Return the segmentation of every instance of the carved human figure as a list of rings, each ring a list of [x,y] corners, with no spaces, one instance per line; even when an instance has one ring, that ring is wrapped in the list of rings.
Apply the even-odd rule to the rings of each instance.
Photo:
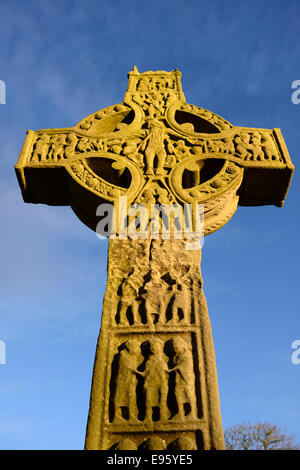
[[[157,119],[151,118],[147,121],[148,130],[148,134],[146,138],[141,146],[141,151],[145,150],[146,170],[147,175],[154,175],[154,164],[156,158],[155,174],[160,175],[164,175],[164,166],[167,155],[165,148],[165,141],[168,145],[168,135],[174,135],[178,138],[178,134],[170,129],[166,129],[163,123]]]
[[[265,133],[264,135],[263,133],[261,140],[262,146],[265,156],[266,159],[271,159],[275,157],[276,155],[276,151],[274,143],[271,136],[269,134]]]
[[[132,95],[132,99],[138,104],[139,104],[144,111],[147,116],[151,118],[154,118],[161,114],[161,107],[163,103],[161,99],[161,94],[157,92],[157,88],[156,90],[155,85],[151,84],[151,80],[149,81],[144,80],[140,80],[137,88],[137,92]]]
[[[178,438],[169,444],[168,449],[176,451],[181,450],[196,450],[196,447],[194,443],[189,437],[183,436]]]
[[[149,118],[154,118],[162,115],[164,111],[164,107],[165,105],[163,99],[162,93],[157,89],[154,88],[151,93],[150,101],[149,103],[148,114]]]
[[[115,444],[109,449],[112,450],[137,450],[137,446],[134,442],[129,439],[124,439]]]
[[[140,346],[138,342],[132,339],[130,339],[123,344],[119,353],[118,375],[116,381],[116,389],[114,403],[115,401],[115,420],[122,421],[125,419],[132,421],[137,421],[137,415],[136,393],[137,379],[137,368],[140,361]]]
[[[145,79],[141,79],[138,84],[137,87],[137,92],[132,95],[132,98],[144,109],[147,96],[148,88],[148,81]]]
[[[119,321],[120,325],[128,325],[127,312],[128,308],[131,307],[133,319],[134,324],[140,324],[139,307],[139,302],[137,299],[140,288],[143,282],[143,276],[138,266],[133,269],[131,274],[125,279],[122,285],[122,294],[120,302],[120,319]]]
[[[172,306],[172,318],[170,323],[175,323],[180,321],[181,324],[187,324],[188,316],[189,311],[190,313],[190,292],[188,288],[188,280],[186,275],[182,276],[174,270],[170,270],[170,275],[175,284],[172,285],[172,290],[174,294]]]
[[[82,137],[79,141],[77,145],[77,149],[81,152],[83,152],[90,151],[92,148],[92,144],[89,140],[88,137]]]
[[[96,139],[92,141],[92,143],[93,149],[97,151],[102,151],[106,152],[108,149],[108,147],[110,145],[111,145],[110,149],[109,150],[115,153],[119,153],[121,150],[121,146],[117,144],[113,144],[112,142],[108,145],[107,141],[106,140]],[[112,147],[118,147],[116,148],[112,149],[114,148]]]
[[[232,140],[228,138],[224,138],[223,141],[224,145],[223,146],[223,152],[230,154],[234,154],[235,153],[235,149],[234,144]]]
[[[143,156],[138,150],[138,145],[140,144],[140,140],[132,140],[125,144],[123,151],[123,154],[129,158],[133,161],[139,166],[143,166]]]
[[[222,152],[223,150],[223,145],[222,141],[218,140],[207,139],[207,145],[208,151],[213,152]]]
[[[157,198],[157,202],[160,204],[170,205],[173,201],[173,197],[172,196],[166,189],[159,186],[156,189]]]
[[[142,442],[143,443],[139,446],[139,450],[165,450],[166,448],[166,441],[157,436],[154,436],[150,438]]]
[[[151,278],[146,284],[144,288],[146,292],[142,295],[145,300],[145,306],[147,322],[150,325],[154,323],[154,321],[161,321],[165,318],[166,302],[167,286],[165,282],[161,279],[161,275],[157,269],[153,269],[151,272]]]
[[[153,184],[151,184],[143,191],[140,197],[140,202],[145,205],[148,206],[154,205],[156,204],[155,193],[154,189]]]
[[[71,133],[67,135],[67,145],[65,148],[65,156],[68,157],[72,156],[75,152],[75,150],[78,139],[75,133]]]
[[[142,150],[146,147],[145,153],[146,165],[146,175],[154,175],[154,160],[156,156],[157,158],[156,174],[163,174],[164,170],[163,169],[166,157],[167,156],[164,143],[166,139],[167,135],[163,123],[158,120],[150,119],[148,122],[149,133],[143,143]]]
[[[243,158],[245,158],[249,156],[249,149],[247,143],[243,140],[241,136],[237,135],[234,139],[235,147],[235,151]]]
[[[140,372],[144,377],[144,384],[146,409],[145,418],[147,422],[152,422],[153,418],[154,408],[159,409],[159,418],[164,421],[169,418],[167,415],[168,411],[167,404],[168,382],[168,374],[167,359],[164,353],[164,343],[158,338],[153,337],[147,341],[148,351],[148,356],[144,372]]]
[[[67,137],[64,134],[60,135],[52,136],[51,140],[51,144],[49,154],[49,158],[50,158],[54,161],[56,161],[64,158],[64,154],[65,138]]]
[[[175,395],[178,407],[177,417],[182,420],[187,414],[191,417],[195,417],[196,413],[195,388],[195,384],[193,362],[193,358],[191,348],[185,341],[178,337],[174,337],[171,341],[174,354],[173,359],[174,363],[174,367],[170,368],[170,372],[175,371]],[[185,406],[189,405],[189,410],[187,413]]]
[[[36,141],[34,150],[31,161],[36,162],[46,160],[47,154],[48,154],[49,144],[49,136],[44,134],[42,134]]]
[[[261,142],[261,137],[259,133],[257,132],[253,132],[251,140],[250,148],[252,155],[253,160],[260,160],[264,158],[264,153],[262,149]]]

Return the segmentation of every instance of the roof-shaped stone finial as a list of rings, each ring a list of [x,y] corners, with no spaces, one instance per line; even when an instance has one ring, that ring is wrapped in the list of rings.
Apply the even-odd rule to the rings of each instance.
[[[147,71],[139,74],[137,67],[135,65],[132,70],[128,75],[128,85],[126,93],[125,92],[124,102],[130,102],[134,101],[139,104],[142,100],[145,104],[147,101],[157,105],[160,101],[165,104],[165,108],[173,101],[177,99],[185,102],[185,98],[182,91],[181,80],[181,72],[176,69],[170,72],[162,71]]]

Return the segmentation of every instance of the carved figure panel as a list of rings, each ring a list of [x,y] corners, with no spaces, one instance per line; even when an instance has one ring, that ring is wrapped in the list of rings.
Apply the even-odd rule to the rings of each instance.
[[[174,385],[174,394],[176,401],[178,410],[175,416],[178,419],[182,419],[187,415],[196,419],[195,383],[192,350],[190,345],[179,337],[175,337],[170,341],[172,366],[169,371],[170,373],[170,378]]]
[[[192,311],[192,301],[191,294],[193,286],[193,275],[190,267],[179,266],[163,272],[154,265],[152,269],[145,270],[145,267],[136,266],[131,271],[120,283],[118,292],[120,298],[115,319],[117,325],[126,327],[130,325],[139,326],[145,325],[151,327],[154,325],[170,326],[183,325],[188,325],[194,322],[191,315]]]
[[[138,342],[131,338],[119,346],[118,353],[115,357],[112,366],[111,396],[110,405],[110,415],[114,414],[114,419],[121,422],[124,420],[136,421],[137,417],[137,408],[136,393],[138,373],[138,365],[140,361],[140,346]]]
[[[109,445],[109,450],[137,450],[141,451],[150,450],[168,450],[172,451],[189,450],[197,450],[203,449],[202,435],[201,431],[196,432],[183,432],[159,433],[150,437],[142,433],[130,433],[128,437],[125,438],[119,434],[119,439],[116,439],[117,436],[112,435],[110,444]]]
[[[142,342],[132,339],[126,341],[120,345],[111,365],[111,373],[109,411],[110,423],[144,423],[150,425],[155,422],[165,423],[174,421],[197,420],[197,407],[195,389],[195,374],[193,362],[192,346],[178,335],[166,341],[154,336]]]
[[[167,399],[168,387],[168,375],[167,358],[164,352],[164,343],[158,338],[153,337],[144,344],[145,365],[144,371],[140,373],[144,378],[145,406],[145,420],[149,422],[161,420],[165,422],[168,418]]]

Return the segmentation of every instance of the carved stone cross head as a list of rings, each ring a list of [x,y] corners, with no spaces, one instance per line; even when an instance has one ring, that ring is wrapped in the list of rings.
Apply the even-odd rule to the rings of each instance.
[[[56,205],[70,205],[82,221],[95,231],[97,223],[96,210],[98,205],[103,202],[115,203],[120,196],[126,196],[128,204],[138,203],[148,206],[152,204],[204,204],[204,234],[209,234],[224,225],[236,211],[238,205],[259,205],[272,204],[282,207],[294,169],[279,129],[259,129],[234,126],[214,113],[193,105],[187,104],[181,86],[181,73],[177,70],[169,72],[160,71],[139,73],[135,67],[129,74],[128,86],[123,102],[100,110],[79,122],[74,128],[46,129],[34,132],[29,129],[16,169],[24,200],[28,202]]]

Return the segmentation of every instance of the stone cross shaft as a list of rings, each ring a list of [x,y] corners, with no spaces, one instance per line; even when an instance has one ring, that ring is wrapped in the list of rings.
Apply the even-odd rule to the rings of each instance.
[[[181,74],[177,69],[171,72],[155,71],[139,73],[135,67],[129,74],[128,86],[123,102],[100,110],[70,128],[29,131],[15,168],[25,202],[70,206],[85,224],[96,231],[99,223],[99,205],[106,203],[118,210],[121,200],[126,202],[127,209],[145,207],[147,211],[146,236],[142,236],[140,227],[135,233],[121,234],[118,223],[109,231],[108,276],[103,305],[102,323],[96,352],[86,437],[85,449],[163,450],[224,449],[224,444],[213,341],[200,268],[201,248],[187,249],[186,236],[175,236],[175,218],[169,221],[169,238],[163,234],[164,222],[160,214],[158,229],[155,238],[150,231],[152,207],[192,207],[192,225],[195,226],[195,208],[202,207],[204,219],[204,235],[210,234],[228,222],[239,205],[283,205],[294,169],[279,129],[264,129],[236,127],[214,113],[186,103],[181,86]]]

